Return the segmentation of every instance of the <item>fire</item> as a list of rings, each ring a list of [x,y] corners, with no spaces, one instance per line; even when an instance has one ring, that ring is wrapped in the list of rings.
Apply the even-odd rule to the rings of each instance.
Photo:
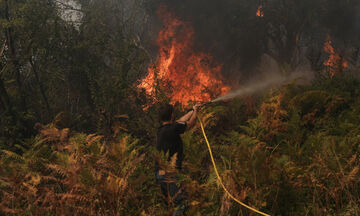
[[[264,6],[260,5],[259,4],[258,9],[256,15],[259,17],[264,17],[264,12],[263,14],[262,7]]]
[[[154,97],[157,83],[161,89],[166,91],[167,95],[171,98],[171,104],[178,102],[183,105],[187,105],[189,101],[203,102],[211,100],[214,96],[223,95],[231,89],[223,83],[221,73],[222,65],[216,63],[210,55],[202,52],[196,52],[193,50],[194,44],[194,31],[190,24],[179,19],[167,11],[167,7],[162,7],[158,10],[158,14],[164,24],[164,28],[158,33],[157,44],[159,48],[159,55],[155,65],[150,65],[148,69],[148,74],[137,87],[144,88],[147,94]]]
[[[328,60],[324,62],[324,64],[328,69],[330,73],[330,75],[332,78],[335,74],[343,72],[343,70],[347,68],[348,67],[348,63],[340,54],[336,53],[334,48],[332,45],[332,41],[330,36],[328,36],[326,41],[324,44],[324,52],[328,53],[329,54],[329,58]]]

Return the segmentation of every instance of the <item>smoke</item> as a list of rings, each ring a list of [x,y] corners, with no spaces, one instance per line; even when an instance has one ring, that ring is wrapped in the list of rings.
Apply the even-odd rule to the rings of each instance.
[[[354,8],[356,12],[356,16],[353,28],[351,28],[355,30],[354,31],[353,33],[355,38],[356,38],[357,42],[356,41],[356,46],[360,47],[360,40],[359,42],[360,36],[360,4],[359,2],[355,8],[354,6]]]
[[[281,64],[293,64],[296,50],[305,49],[311,50],[315,53],[323,53],[322,46],[328,34],[336,41],[343,42],[337,44],[336,48],[344,50],[350,46],[358,46],[360,37],[360,2],[356,0],[339,1],[335,0],[265,0],[258,1],[242,0],[184,0],[180,1],[174,0],[150,0],[151,4],[149,13],[153,13],[161,5],[165,5],[177,16],[186,22],[191,23],[195,30],[195,43],[198,50],[209,53],[219,62],[223,64],[223,76],[229,79],[246,79],[256,74],[256,68],[260,62],[263,54],[269,54]],[[263,5],[264,18],[261,18],[255,15],[260,4]],[[312,62],[314,68],[323,63]]]
[[[307,74],[303,72],[295,72],[290,75],[290,76],[286,77],[279,74],[277,75],[252,82],[250,82],[239,89],[231,92],[229,94],[219,97],[218,98],[213,100],[212,102],[218,102],[220,101],[232,99],[236,97],[252,94],[256,92],[260,91],[274,87],[279,86],[285,83],[293,81],[299,79],[307,79],[308,74]]]
[[[323,25],[328,28],[331,35],[332,36],[339,40],[341,40],[345,43],[349,43],[359,45],[360,40],[359,18],[360,20],[360,2],[357,0],[339,1],[329,0],[328,6],[327,4],[328,9],[324,15],[322,22]]]
[[[67,22],[73,24],[77,30],[79,28],[81,24],[81,21],[84,15],[82,11],[81,13],[81,5],[75,1],[73,0],[60,0],[56,2],[57,9],[59,10],[59,14],[60,18]]]
[[[279,64],[269,55],[263,55],[260,62],[255,75],[248,80],[243,81],[240,85],[241,87],[225,95],[213,100],[212,102],[216,102],[230,99],[246,95],[249,95],[272,88],[296,81],[297,84],[309,84],[314,78],[314,72],[311,68],[310,63],[304,59],[300,60],[299,66],[293,70],[287,72],[280,68]]]
[[[184,0],[180,1],[166,0],[152,0],[151,11],[156,11],[157,8],[165,4],[170,11],[184,21],[189,23],[195,30],[195,50],[207,53],[213,56],[216,61],[223,64],[223,74],[226,78],[239,76],[238,72],[241,71],[242,75],[251,74],[251,70],[258,65],[262,54],[264,41],[262,39],[266,28],[256,16],[256,12],[258,7],[258,2],[246,0],[237,0],[239,1],[227,0],[222,1],[214,0]]]

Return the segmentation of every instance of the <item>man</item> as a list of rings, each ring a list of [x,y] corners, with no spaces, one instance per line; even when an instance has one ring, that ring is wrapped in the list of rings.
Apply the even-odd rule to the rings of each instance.
[[[183,143],[180,136],[182,134],[187,130],[191,128],[195,124],[197,115],[197,111],[199,106],[194,106],[192,110],[182,117],[176,121],[174,121],[174,109],[172,105],[167,104],[161,107],[159,115],[160,120],[161,124],[157,132],[157,150],[160,152],[168,153],[168,162],[172,157],[176,156],[176,169],[180,171],[182,168],[182,162],[184,157],[183,150]],[[186,199],[183,190],[180,190],[176,183],[175,179],[170,179],[168,174],[166,171],[159,167],[159,163],[156,163],[156,181],[160,184],[163,195],[169,199],[173,201],[177,208],[177,209],[172,216],[184,215],[185,211],[185,205]]]

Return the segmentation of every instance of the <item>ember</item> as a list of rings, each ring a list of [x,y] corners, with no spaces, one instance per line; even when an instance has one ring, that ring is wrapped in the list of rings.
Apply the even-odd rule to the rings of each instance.
[[[167,7],[161,7],[157,12],[164,24],[164,28],[158,33],[157,44],[159,47],[159,56],[155,65],[151,65],[148,69],[148,75],[142,81],[138,88],[145,88],[147,95],[155,96],[155,88],[158,78],[160,88],[166,91],[167,95],[171,98],[171,104],[178,102],[183,105],[187,105],[189,101],[203,102],[208,101],[217,96],[222,95],[228,92],[231,89],[223,83],[221,73],[222,65],[216,63],[210,55],[200,52],[193,51],[194,39],[194,31],[190,24],[182,21],[167,11]]]
[[[329,72],[331,77],[332,77],[338,73],[342,73],[344,69],[345,69],[348,67],[348,63],[340,54],[336,53],[334,48],[332,45],[332,41],[330,36],[328,36],[326,41],[324,44],[324,52],[328,53],[329,55],[329,59],[324,62],[324,64],[327,68]]]
[[[263,14],[262,7],[264,6],[260,5],[259,4],[258,9],[256,15],[259,17],[264,17],[264,12]]]

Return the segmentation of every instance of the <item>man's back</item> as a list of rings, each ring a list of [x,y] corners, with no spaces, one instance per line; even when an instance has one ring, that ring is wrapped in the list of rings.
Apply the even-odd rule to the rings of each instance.
[[[182,165],[182,161],[184,156],[183,153],[183,144],[181,139],[180,134],[184,133],[186,129],[186,123],[176,122],[172,124],[166,124],[159,127],[157,134],[157,149],[158,151],[162,151],[165,153],[169,152],[169,156],[168,161],[175,154],[177,153],[176,168],[180,170]]]
[[[173,120],[175,119],[173,106],[169,104],[165,104],[160,108],[159,117],[162,126],[158,128],[157,135],[157,150],[160,152],[169,153],[168,161],[177,153],[176,168],[180,170],[182,167],[182,162],[184,157],[183,152],[183,144],[180,135],[184,133],[186,129],[191,128],[195,122],[197,110],[198,106],[194,106],[193,109],[176,121]],[[183,189],[178,186],[175,179],[171,178],[167,170],[161,170],[157,160],[156,165],[156,170],[155,174],[156,178],[156,182],[161,185],[161,190],[168,204],[172,202],[176,205],[176,210],[173,215],[178,216],[185,215],[186,203],[186,197]]]

